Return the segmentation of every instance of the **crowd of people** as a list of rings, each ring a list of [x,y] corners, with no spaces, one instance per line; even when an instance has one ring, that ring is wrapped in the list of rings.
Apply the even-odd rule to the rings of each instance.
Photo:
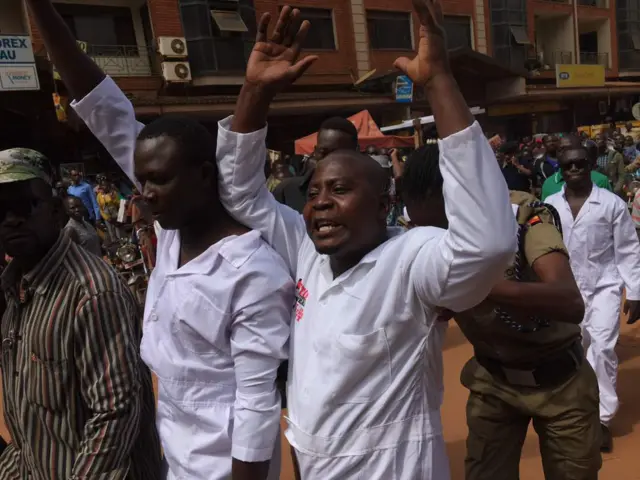
[[[440,414],[444,391],[442,350],[448,323],[455,320],[475,350],[460,376],[469,393],[466,416],[469,429],[465,467],[467,480],[517,480],[522,446],[531,421],[539,435],[545,478],[593,480],[602,466],[601,452],[613,449],[609,425],[617,409],[615,352],[623,291],[629,324],[640,319],[640,245],[624,197],[625,178],[640,162],[617,130],[592,140],[575,134],[509,142],[487,137],[473,117],[451,73],[439,0],[414,0],[421,36],[416,58],[397,58],[395,67],[422,87],[435,118],[437,137],[411,152],[380,150],[359,143],[356,128],[346,119],[334,117],[321,124],[313,156],[265,165],[267,122],[271,101],[305,73],[318,57],[300,55],[309,25],[295,8],[283,7],[274,26],[270,14],[263,14],[233,115],[218,123],[217,143],[207,129],[191,118],[163,116],[146,125],[137,122],[131,101],[80,48],[50,0],[26,0],[50,56],[74,100],[72,107],[132,182],[133,221],[153,222],[157,244],[143,312],[126,284],[99,255],[95,228],[105,224],[105,238],[120,238],[123,195],[102,177],[97,190],[73,171],[70,186],[55,184],[45,157],[25,148],[0,152],[0,243],[10,259],[2,274],[2,400],[11,442],[0,442],[0,480],[125,479],[275,480],[279,479],[281,397],[287,395],[287,436],[298,480],[449,480],[450,474]],[[156,406],[151,371],[158,381]]]

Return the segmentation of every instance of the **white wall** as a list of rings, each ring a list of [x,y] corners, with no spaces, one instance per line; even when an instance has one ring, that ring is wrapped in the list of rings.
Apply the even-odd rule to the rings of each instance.
[[[597,31],[598,43],[598,53],[608,53],[608,63],[605,67],[611,68],[612,57],[611,52],[611,35],[610,20],[608,19],[599,26]]]
[[[536,44],[538,52],[544,52],[544,64],[553,67],[553,56],[560,52],[571,52],[572,56],[572,62],[575,62],[575,58],[572,21],[570,16],[564,17],[548,18],[536,17],[535,29],[536,35]]]
[[[27,34],[28,30],[26,24],[21,0],[0,0],[0,34]]]

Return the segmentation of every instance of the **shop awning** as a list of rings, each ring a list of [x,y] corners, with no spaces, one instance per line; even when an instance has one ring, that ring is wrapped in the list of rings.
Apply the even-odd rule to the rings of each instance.
[[[367,110],[364,110],[348,118],[356,127],[358,134],[359,144],[362,149],[372,145],[378,148],[391,148],[414,147],[414,137],[391,136],[383,134]],[[317,142],[317,132],[295,141],[295,153],[299,155],[310,155],[313,151]]]

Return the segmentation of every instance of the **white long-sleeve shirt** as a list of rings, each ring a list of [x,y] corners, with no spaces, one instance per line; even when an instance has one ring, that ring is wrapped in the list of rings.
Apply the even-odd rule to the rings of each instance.
[[[615,194],[594,185],[588,198],[575,219],[565,196],[566,185],[560,192],[548,197],[545,201],[557,209],[561,219],[565,244],[570,254],[570,263],[578,285],[586,301],[591,301],[594,295],[610,288],[618,291],[626,286],[626,298],[630,300],[640,300],[640,245],[634,224],[625,202]]]
[[[170,470],[169,478],[195,480],[226,480],[230,478],[232,457],[249,462],[270,460],[278,437],[280,415],[280,399],[275,387],[276,372],[281,361],[286,358],[290,313],[293,302],[293,283],[282,259],[264,242],[256,230],[240,236],[228,237],[210,247],[198,257],[179,268],[180,235],[178,231],[160,229],[156,223],[158,238],[156,267],[149,281],[145,307],[143,337],[141,348],[142,357],[158,377],[159,391],[157,425]],[[133,159],[136,137],[143,125],[136,121],[133,106],[109,77],[73,107],[129,177],[135,182]]]
[[[327,257],[316,252],[300,214],[276,201],[266,188],[263,170],[266,128],[246,135],[230,132],[230,118],[219,123],[217,156],[220,173],[220,194],[224,205],[238,220],[259,231],[284,259],[297,283],[296,307],[293,313],[288,391],[289,423],[287,437],[305,460],[310,455],[317,460],[301,467],[308,480],[332,480],[356,478],[412,480],[448,478],[446,461],[431,458],[427,452],[441,449],[408,448],[441,439],[439,384],[442,376],[442,336],[436,326],[437,306],[460,312],[483,301],[496,281],[501,279],[516,250],[516,224],[505,183],[493,153],[477,123],[439,142],[445,199],[450,228],[446,231],[435,228],[416,228],[404,233],[399,229],[389,229],[390,239],[369,253],[353,268],[334,279]],[[354,463],[352,457],[365,456]]]

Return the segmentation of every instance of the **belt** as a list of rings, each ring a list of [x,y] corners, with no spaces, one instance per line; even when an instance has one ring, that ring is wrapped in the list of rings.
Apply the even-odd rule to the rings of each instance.
[[[573,344],[561,352],[546,358],[544,362],[527,369],[508,366],[498,360],[476,354],[476,361],[493,376],[513,386],[536,388],[546,388],[560,385],[573,376],[581,366],[584,359],[584,352],[580,342],[574,342]]]

